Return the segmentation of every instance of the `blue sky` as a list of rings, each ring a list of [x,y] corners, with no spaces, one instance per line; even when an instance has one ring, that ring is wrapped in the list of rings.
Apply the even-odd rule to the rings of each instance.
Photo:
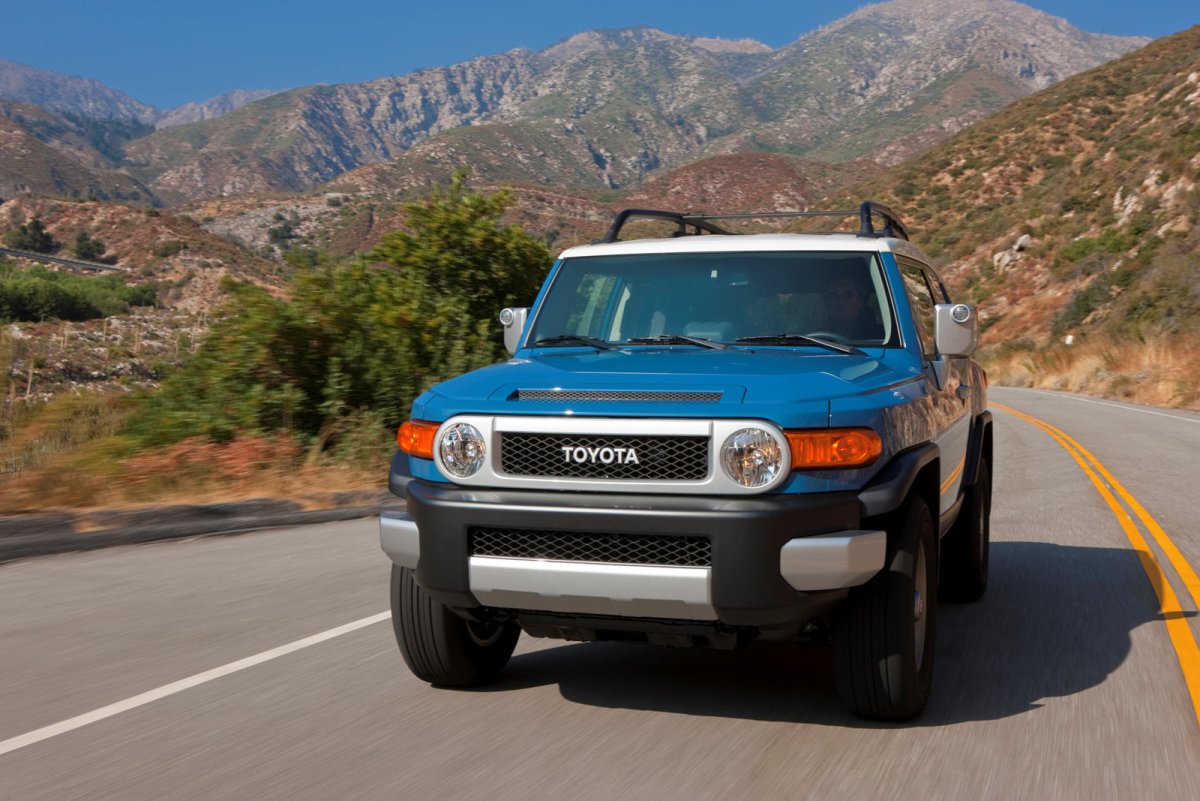
[[[315,83],[353,82],[449,64],[518,47],[538,50],[579,31],[650,24],[671,33],[730,38],[750,37],[777,48],[866,4],[863,0],[771,0],[740,2],[702,0],[668,3],[657,0],[492,0],[422,0],[291,0],[284,2],[213,0],[4,0],[2,15],[6,30],[0,38],[0,58],[99,80],[142,101],[165,108],[193,100],[204,100],[236,88],[290,88]],[[1159,37],[1200,24],[1200,4],[1195,0],[1143,0],[1137,3],[1090,0],[1034,0],[1028,4],[1091,32]],[[951,14],[955,0],[945,0]]]

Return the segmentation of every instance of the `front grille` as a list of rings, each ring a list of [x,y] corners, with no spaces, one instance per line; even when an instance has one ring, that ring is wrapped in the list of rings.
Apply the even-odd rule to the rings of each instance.
[[[577,435],[505,432],[501,435],[500,450],[502,471],[508,475],[623,480],[699,481],[708,475],[709,437]]]
[[[574,390],[517,390],[516,401],[584,401],[607,402],[656,402],[679,403],[720,403],[723,393],[719,391],[652,391]]]
[[[636,535],[497,528],[470,528],[471,555],[561,561],[668,566],[706,567],[711,565],[711,543],[707,538],[698,536],[676,536]]]

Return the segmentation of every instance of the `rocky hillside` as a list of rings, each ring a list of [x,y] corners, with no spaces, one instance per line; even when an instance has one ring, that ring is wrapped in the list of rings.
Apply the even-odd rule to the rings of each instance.
[[[156,128],[166,128],[221,117],[249,103],[263,99],[277,93],[275,90],[235,90],[203,102],[190,102],[168,110],[159,110],[154,123]]]
[[[871,161],[832,165],[783,155],[758,152],[711,157],[665,173],[638,189],[610,191],[562,190],[531,183],[512,183],[472,173],[471,186],[488,192],[504,188],[514,196],[507,220],[546,240],[552,250],[601,238],[618,210],[628,207],[654,207],[720,213],[798,209],[882,169]],[[202,222],[204,229],[235,242],[253,252],[279,258],[288,250],[313,250],[337,257],[368,251],[385,232],[403,226],[403,203],[433,188],[413,182],[403,194],[389,190],[396,165],[382,165],[357,169],[315,193],[252,195],[196,201],[176,209]]]
[[[1127,389],[1150,380],[1151,372],[1117,370],[1115,343],[1151,343],[1160,356],[1186,354],[1175,382],[1186,388],[1168,388],[1157,401],[1200,403],[1200,284],[1195,266],[1200,262],[1200,26],[1156,42],[1118,61],[1077,76],[1016,103],[924,155],[853,188],[853,196],[886,200],[903,212],[913,236],[941,262],[947,279],[963,296],[981,304],[986,352],[1016,380],[1032,380],[1035,372],[1058,377],[1084,353],[1096,361],[1072,388],[1106,392],[1115,380]],[[1104,351],[1080,350],[1090,341],[1104,343]]]
[[[158,305],[186,312],[209,313],[219,302],[219,283],[224,276],[268,286],[280,286],[282,269],[279,264],[258,257],[229,241],[204,230],[200,224],[188,217],[130,205],[93,201],[75,201],[19,196],[0,204],[0,235],[34,218],[40,219],[53,238],[64,245],[63,255],[69,255],[70,245],[82,230],[105,244],[105,258],[131,271],[128,279],[133,282],[157,281],[161,287]]]
[[[0,98],[39,105],[52,111],[96,119],[117,119],[134,120],[151,125],[159,114],[158,110],[94,79],[68,75],[0,59]]]
[[[21,193],[67,196],[89,196],[104,199],[149,203],[154,199],[152,193],[135,179],[116,169],[112,159],[96,146],[104,147],[103,126],[88,125],[85,121],[59,116],[39,106],[0,100],[0,198],[9,198]]]
[[[1022,96],[1144,44],[1144,40],[1086,34],[1053,17],[1009,0],[963,0],[949,15],[942,0],[894,0],[865,8],[776,52],[761,44],[677,36],[646,28],[581,34],[540,52],[517,50],[441,68],[357,84],[307,87],[250,104],[220,118],[158,132],[128,145],[128,167],[166,202],[251,192],[305,189],[367,164],[399,161],[385,169],[345,180],[408,191],[443,179],[461,165],[470,165],[481,180],[604,189],[637,186],[653,173],[709,156],[751,150],[767,150],[834,161],[871,160],[890,165]]]

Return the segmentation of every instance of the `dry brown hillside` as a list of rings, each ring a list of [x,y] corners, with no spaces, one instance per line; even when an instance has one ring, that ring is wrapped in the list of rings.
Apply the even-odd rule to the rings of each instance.
[[[885,200],[901,211],[915,239],[934,255],[959,294],[982,305],[984,351],[999,379],[1191,406],[1200,404],[1200,104],[1200,27],[1195,27],[1017,102],[915,159],[853,188],[853,196]]]

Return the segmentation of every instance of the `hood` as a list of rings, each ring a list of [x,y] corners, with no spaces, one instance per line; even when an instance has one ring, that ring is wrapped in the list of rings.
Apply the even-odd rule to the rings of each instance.
[[[676,347],[595,351],[574,348],[505,361],[458,377],[437,385],[414,402],[413,416],[437,421],[459,413],[504,414],[574,414],[592,416],[746,417],[775,420],[782,425],[826,425],[831,399],[875,393],[923,375],[904,350],[875,348],[862,355],[837,354],[805,348],[768,348],[716,350]],[[627,400],[622,393],[640,393]],[[555,391],[574,393],[559,398]]]

